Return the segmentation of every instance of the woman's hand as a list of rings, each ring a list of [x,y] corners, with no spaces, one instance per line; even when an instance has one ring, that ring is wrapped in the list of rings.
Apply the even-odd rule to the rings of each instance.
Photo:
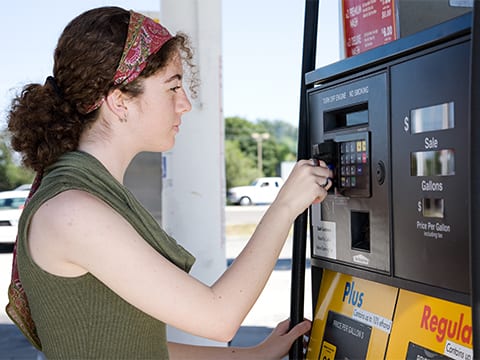
[[[311,159],[309,160],[302,160],[298,161],[285,183],[282,187],[276,199],[272,205],[283,204],[287,206],[292,212],[293,217],[295,217],[304,211],[311,204],[320,202],[326,197],[328,189],[333,185],[330,179],[334,176],[332,172],[328,167],[325,162]]]
[[[261,343],[252,349],[254,352],[254,358],[269,360],[276,360],[281,359],[287,355],[294,341],[301,336],[308,334],[311,328],[311,323],[309,320],[305,320],[295,326],[290,330],[289,329],[290,320],[288,319],[279,323],[269,336]]]
[[[311,326],[311,322],[306,320],[298,324],[289,331],[289,319],[279,323],[269,336],[261,344],[251,347],[232,347],[210,346],[201,346],[168,342],[170,359],[181,359],[214,360],[218,359],[225,360],[279,360],[285,357],[288,353],[294,341],[301,336],[309,333]]]

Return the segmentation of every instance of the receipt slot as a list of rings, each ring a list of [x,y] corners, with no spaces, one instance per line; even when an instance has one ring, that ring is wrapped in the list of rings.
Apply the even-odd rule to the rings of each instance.
[[[313,207],[312,227],[313,235],[313,256],[341,263],[390,273],[390,224],[388,191],[390,180],[385,174],[390,162],[388,142],[388,120],[387,75],[384,71],[358,79],[340,84],[334,84],[313,90],[308,97],[312,151],[312,157],[326,161],[332,169],[334,174],[332,193],[319,205]]]

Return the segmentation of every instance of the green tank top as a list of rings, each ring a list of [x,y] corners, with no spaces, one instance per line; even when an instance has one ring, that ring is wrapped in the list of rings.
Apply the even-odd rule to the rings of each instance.
[[[40,186],[23,211],[19,224],[19,232],[17,248],[17,256],[19,275],[27,295],[30,309],[41,343],[41,349],[48,359],[168,359],[168,354],[165,324],[151,317],[123,300],[90,273],[74,278],[56,276],[44,271],[34,263],[27,249],[27,230],[33,214],[46,201],[64,191],[74,189],[86,191],[101,199],[126,219],[148,243],[172,262],[184,270],[189,271],[194,261],[194,257],[178,244],[162,230],[156,221],[125,187],[113,178],[101,163],[89,154],[76,151],[64,155],[52,166],[46,170]],[[150,289],[135,289],[148,296]],[[162,284],[153,284],[150,286],[162,286]]]

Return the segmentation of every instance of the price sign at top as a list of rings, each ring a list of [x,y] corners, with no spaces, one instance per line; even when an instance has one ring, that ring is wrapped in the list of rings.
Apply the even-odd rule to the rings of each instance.
[[[397,36],[395,6],[395,0],[342,0],[342,13],[344,33],[345,55],[349,57],[392,41],[396,40]]]

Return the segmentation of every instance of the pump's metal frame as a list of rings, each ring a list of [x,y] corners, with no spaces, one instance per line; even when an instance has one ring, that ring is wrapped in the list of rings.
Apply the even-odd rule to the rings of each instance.
[[[470,239],[471,273],[471,296],[473,339],[473,350],[474,358],[480,358],[474,355],[480,353],[480,240],[480,220],[480,190],[480,53],[480,0],[474,0],[472,23],[471,79],[470,100],[471,165],[470,186],[471,203],[470,208],[471,223]],[[306,94],[307,90],[305,78],[306,74],[315,68],[319,4],[319,0],[306,0],[305,7],[302,71],[300,97],[300,108],[298,146],[298,160],[310,158],[310,150],[308,146],[309,133],[307,115]],[[308,217],[308,211],[305,211],[295,220],[293,234],[292,271],[291,278],[291,309],[290,313],[291,327],[302,321],[304,317],[304,304],[306,253],[306,244]],[[290,349],[289,360],[304,359],[302,339],[298,339]]]
[[[471,224],[470,241],[471,271],[471,300],[472,316],[473,338],[473,349],[474,359],[479,357],[475,355],[480,353],[480,240],[480,223],[478,220],[480,217],[480,113],[480,8],[480,0],[475,0],[474,3],[472,27],[471,74],[470,105],[470,115],[471,137],[470,141],[471,151],[471,175],[470,173],[471,218],[469,223]]]
[[[307,126],[307,114],[306,95],[305,74],[315,69],[319,0],[306,0],[305,6],[303,49],[300,98],[300,111],[298,131],[298,138],[297,159],[306,159],[310,157],[310,150],[307,145],[307,141],[309,132]],[[291,300],[290,323],[293,326],[304,320],[304,314],[303,308],[304,304],[305,275],[306,257],[306,245],[308,214],[308,210],[306,210],[294,221],[293,236],[292,264],[291,281]],[[304,357],[303,352],[303,343],[302,339],[298,339],[293,345],[289,354],[289,359],[301,359]]]

